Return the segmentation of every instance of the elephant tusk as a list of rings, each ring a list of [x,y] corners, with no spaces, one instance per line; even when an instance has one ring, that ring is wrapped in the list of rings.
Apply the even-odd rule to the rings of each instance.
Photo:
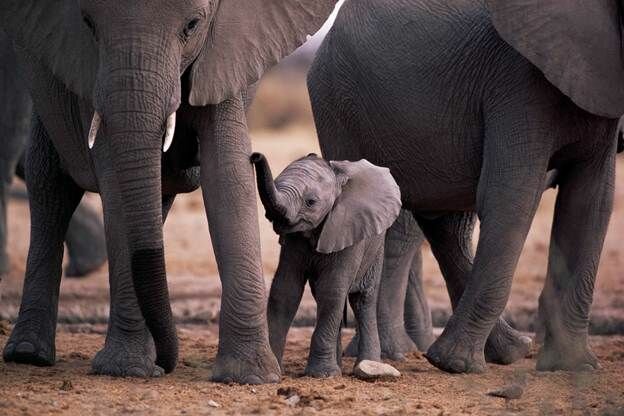
[[[100,114],[96,111],[95,110],[89,132],[88,139],[88,145],[89,149],[92,149],[94,145],[96,137],[98,133],[101,123],[102,120]]]
[[[167,118],[166,131],[163,147],[163,152],[167,152],[172,144],[174,136],[176,124],[176,112],[174,112]]]

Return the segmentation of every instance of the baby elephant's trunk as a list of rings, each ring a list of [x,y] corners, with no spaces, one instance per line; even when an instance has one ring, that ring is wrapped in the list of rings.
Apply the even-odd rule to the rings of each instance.
[[[271,221],[277,223],[287,222],[286,217],[287,211],[282,201],[283,199],[276,188],[271,171],[265,156],[260,153],[252,153],[250,160],[255,165],[258,189],[261,201],[266,211],[266,217]]]

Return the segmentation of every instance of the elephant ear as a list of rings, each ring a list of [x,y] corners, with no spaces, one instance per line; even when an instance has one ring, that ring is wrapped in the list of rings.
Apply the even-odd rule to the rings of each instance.
[[[189,101],[191,105],[200,106],[219,103],[235,95],[249,85],[259,80],[264,71],[292,52],[307,40],[307,35],[315,33],[327,19],[335,7],[337,0],[220,0],[211,31],[201,52],[193,65],[191,75],[191,89]]]
[[[389,169],[376,166],[363,159],[357,162],[341,161],[331,161],[331,165],[339,179],[346,182],[325,221],[317,242],[316,250],[321,253],[332,253],[353,245],[369,237],[383,233],[390,227],[399,215],[401,207],[401,196],[399,188],[391,174]]]
[[[547,79],[579,106],[590,113],[611,118],[616,118],[624,114],[624,61],[621,36],[623,11],[617,0],[486,0],[494,27],[502,38],[541,70]]]
[[[98,59],[96,46],[92,34],[83,21],[77,0],[1,0],[0,5],[0,25],[18,48],[25,50],[28,55],[40,61],[73,92],[84,98],[90,98],[95,80]]]

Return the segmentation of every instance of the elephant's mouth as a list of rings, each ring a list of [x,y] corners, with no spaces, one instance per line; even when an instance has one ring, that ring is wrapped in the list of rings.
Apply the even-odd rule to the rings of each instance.
[[[311,231],[315,228],[314,224],[310,221],[306,219],[301,219],[294,223],[286,223],[278,221],[273,221],[273,228],[276,233],[280,235],[291,234],[301,232]]]

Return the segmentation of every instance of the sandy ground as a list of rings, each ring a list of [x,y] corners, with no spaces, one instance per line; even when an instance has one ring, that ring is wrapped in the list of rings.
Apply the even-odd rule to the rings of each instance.
[[[220,287],[200,193],[179,196],[165,228],[166,258],[174,312],[179,323],[182,342],[181,362],[174,374],[154,380],[116,379],[88,375],[91,358],[103,344],[103,336],[108,309],[108,278],[105,266],[84,280],[63,279],[59,317],[62,323],[57,340],[57,365],[51,369],[0,363],[0,415],[53,414],[304,414],[506,414],[624,414],[624,285],[621,274],[624,257],[620,240],[624,226],[624,161],[620,158],[615,211],[601,261],[592,316],[592,332],[618,335],[592,337],[591,342],[603,366],[602,370],[589,374],[556,373],[542,374],[535,372],[533,357],[507,367],[490,365],[488,374],[453,376],[437,371],[418,353],[410,355],[408,362],[396,364],[403,375],[399,381],[362,382],[349,376],[353,362],[345,359],[343,369],[345,377],[328,380],[315,380],[302,377],[311,331],[309,327],[293,329],[289,338],[285,377],[280,385],[254,387],[217,385],[208,381],[216,350]],[[544,281],[554,192],[545,193],[515,276],[507,317],[520,329],[531,330],[538,296]],[[13,271],[0,282],[0,319],[14,320],[18,309],[28,243],[28,210],[24,201],[14,200],[9,205],[10,253]],[[291,160],[317,149],[313,131],[293,129],[277,134],[259,131],[254,132],[254,149],[266,153],[277,173]],[[425,281],[436,324],[442,326],[449,312],[449,305],[441,276],[429,249],[425,248]],[[276,238],[259,208],[264,270],[268,284],[275,270],[279,248]],[[525,393],[519,401],[487,397],[486,392],[500,388],[510,383],[523,383]],[[316,308],[310,298],[306,297],[297,319],[298,324],[310,324]],[[0,326],[0,346],[4,345],[9,331],[5,324],[4,331]],[[292,407],[285,399],[296,394],[300,401]],[[98,206],[98,196],[88,195],[89,203]],[[286,388],[286,395],[278,395],[278,388]]]
[[[364,382],[350,376],[353,360],[343,360],[343,377],[317,380],[302,376],[311,331],[308,327],[291,330],[285,358],[285,375],[280,384],[259,386],[219,385],[208,381],[216,352],[216,327],[182,327],[179,332],[182,343],[180,364],[174,373],[157,379],[113,379],[109,377],[89,375],[89,359],[103,344],[102,328],[94,327],[87,333],[72,333],[79,328],[65,326],[57,337],[57,366],[50,368],[40,368],[0,363],[0,415],[57,415],[213,415],[263,414],[286,415],[395,415],[414,414],[437,415],[476,415],[491,414],[552,415],[567,414],[590,415],[623,415],[624,408],[624,336],[593,337],[591,342],[604,368],[591,373],[539,373],[534,370],[534,359],[529,358],[510,366],[490,366],[488,373],[481,375],[447,375],[431,367],[420,353],[413,353],[405,363],[393,363],[403,374],[397,381]],[[491,397],[487,393],[511,385],[520,385],[524,393],[520,399],[513,400]],[[0,342],[4,343],[7,335],[1,335]]]

